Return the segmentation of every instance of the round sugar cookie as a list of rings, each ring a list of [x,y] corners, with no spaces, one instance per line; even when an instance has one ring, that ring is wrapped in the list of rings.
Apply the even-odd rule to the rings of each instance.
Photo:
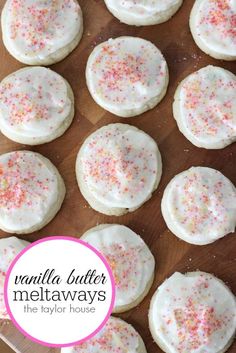
[[[83,343],[77,346],[71,347],[62,348],[60,353],[119,353],[147,353],[144,343],[141,337],[135,329],[131,325],[120,319],[115,317],[111,316],[105,325],[94,337]]]
[[[81,192],[92,208],[99,212],[109,215],[114,215],[119,216],[137,209],[149,199],[158,186],[162,172],[162,164],[160,152],[154,140],[147,134],[135,127],[125,124],[110,124],[99,129],[90,135],[83,144],[78,154],[76,164],[76,171],[78,184]]]
[[[66,80],[52,70],[42,67],[32,67],[19,70],[5,78],[0,84],[0,131],[9,138],[16,142],[31,145],[35,145],[49,142],[62,135],[71,124],[74,114],[74,98],[72,90]]]
[[[211,243],[228,234],[234,232],[236,224],[236,189],[229,179],[225,177],[222,173],[212,168],[200,167],[193,167],[188,170],[184,171],[173,178],[165,189],[161,206],[163,216],[168,227],[177,237],[189,243],[197,245],[205,245]]]
[[[122,22],[131,25],[139,26],[152,25],[159,24],[165,22],[171,18],[175,14],[182,4],[183,0],[164,0],[166,1],[158,0],[105,0],[106,5],[110,12],[117,18]]]
[[[73,51],[78,44],[82,36],[83,30],[83,22],[81,8],[76,0],[49,0],[45,1],[37,0],[7,0],[3,9],[1,18],[3,41],[6,48],[14,58],[23,63],[30,65],[49,65],[61,61]]]
[[[173,112],[179,128],[186,138],[191,141],[194,145],[208,149],[218,149],[223,148],[236,141],[236,76],[232,73],[222,68],[213,66],[207,66],[192,74],[182,81],[177,89],[173,106]]]
[[[125,226],[121,225],[104,224],[93,228],[86,232],[82,237],[83,240],[97,249],[108,261],[112,270],[116,286],[116,298],[113,313],[119,313],[127,311],[138,305],[148,293],[153,282],[155,265],[155,260],[150,250],[141,237]]]
[[[0,319],[10,319],[5,306],[4,297],[4,286],[5,282],[6,274],[12,262],[15,258],[24,248],[30,244],[30,243],[15,237],[8,237],[10,238],[6,238],[0,239]]]
[[[0,156],[0,229],[10,233],[15,233],[20,234],[33,232],[42,228],[52,220],[61,207],[65,194],[65,188],[64,183],[59,173],[56,168],[48,159],[37,153],[28,151],[17,151],[4,154]]]
[[[191,272],[184,274],[176,272],[169,278],[158,288],[151,301],[149,313],[149,322],[150,330],[155,341],[164,352],[169,353],[195,353],[199,352],[210,353],[225,353],[233,341],[236,329],[236,304],[235,297],[228,287],[219,279],[210,274],[202,272]]]
[[[86,71],[87,86],[93,98],[101,107],[114,114],[121,117],[130,117],[139,115],[156,106],[162,99],[166,93],[169,80],[168,68],[165,60],[159,49],[155,45],[148,41],[137,37],[129,37],[125,36],[109,40],[95,47],[88,60]]]
[[[218,59],[229,60],[236,60],[236,4],[235,0],[196,0],[192,9],[190,19],[190,28],[194,39],[199,48],[204,52],[214,58]]]

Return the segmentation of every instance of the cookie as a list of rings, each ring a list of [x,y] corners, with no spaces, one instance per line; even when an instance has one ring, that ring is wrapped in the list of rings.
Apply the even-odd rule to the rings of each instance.
[[[60,353],[115,353],[119,352],[132,353],[147,353],[144,343],[141,337],[137,332],[131,325],[120,319],[111,316],[104,327],[94,337],[83,343],[77,346],[71,347],[62,348]]]
[[[234,231],[236,224],[236,189],[229,179],[225,177],[222,173],[212,168],[200,167],[193,167],[188,170],[184,171],[173,178],[165,189],[161,205],[162,214],[169,229],[179,238],[189,243],[199,245],[205,245],[215,241]]]
[[[113,313],[119,313],[127,311],[138,305],[148,293],[153,282],[155,265],[155,260],[150,250],[140,236],[139,236],[126,226],[113,224],[104,224],[93,228],[86,232],[82,237],[83,240],[97,249],[107,260],[112,270],[116,286],[116,298]]]
[[[30,243],[15,237],[8,237],[10,238],[6,238],[0,239],[0,294],[0,319],[10,319],[5,306],[4,297],[4,286],[5,282],[6,274],[10,265],[15,258],[24,248],[30,244]]]
[[[16,142],[31,145],[36,145],[52,141],[63,134],[70,125],[74,115],[74,98],[72,90],[66,80],[52,70],[41,67],[32,67],[19,70],[8,76],[0,83],[0,129],[2,133],[10,139]]]
[[[161,156],[156,143],[150,136],[133,126],[125,124],[110,124],[99,129],[90,135],[83,144],[78,154],[76,164],[76,171],[78,184],[81,192],[92,208],[99,212],[109,215],[114,215],[119,216],[137,209],[149,199],[158,186],[162,172],[162,167]]]
[[[219,59],[228,60],[228,61],[236,59],[236,25],[235,21],[236,15],[236,2],[233,0],[196,0],[192,9],[190,19],[190,28],[194,39],[199,48],[204,52],[214,58]]]
[[[168,69],[166,61],[160,51],[155,45],[148,41],[140,38],[127,36],[109,40],[95,47],[88,60],[86,71],[86,78],[89,91],[96,103],[106,110],[120,117],[130,117],[139,115],[155,107],[162,99],[165,96],[169,80]]]
[[[221,280],[210,274],[202,272],[191,272],[184,274],[176,272],[169,278],[158,288],[151,301],[149,313],[149,325],[154,340],[165,353],[182,353],[186,352],[191,353],[201,352],[222,353],[226,352],[233,341],[236,329],[236,304],[235,297],[230,290]]]
[[[182,4],[183,0],[168,0],[164,1],[158,0],[111,0],[105,0],[106,5],[110,12],[117,18],[122,22],[129,25],[142,26],[159,24],[165,22],[171,18],[178,10]]]
[[[83,30],[83,22],[81,8],[76,0],[50,0],[46,1],[34,0],[7,0],[3,9],[1,18],[3,41],[6,48],[13,57],[24,64],[31,65],[50,65],[62,60],[72,52],[78,44],[82,36]]]
[[[20,234],[33,232],[42,228],[52,220],[61,207],[65,194],[65,188],[64,183],[59,173],[56,168],[48,159],[37,153],[28,151],[17,151],[4,154],[0,156],[0,229],[9,233],[15,233]]]
[[[209,149],[220,149],[225,147],[236,141],[236,76],[231,72],[219,67],[211,66],[207,66],[190,75],[180,83],[175,94],[175,100],[173,106],[173,112],[179,128],[186,138],[198,147]]]

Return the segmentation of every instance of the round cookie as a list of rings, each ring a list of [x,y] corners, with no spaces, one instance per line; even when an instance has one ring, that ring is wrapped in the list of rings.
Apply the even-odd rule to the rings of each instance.
[[[149,41],[135,37],[129,37],[125,36],[109,40],[95,47],[88,60],[86,71],[86,78],[89,91],[96,103],[108,111],[120,117],[130,117],[139,115],[155,107],[162,99],[166,93],[169,77],[167,64],[163,56],[157,47]]]
[[[126,226],[120,225],[104,224],[93,228],[86,232],[82,237],[83,240],[97,249],[108,261],[113,272],[116,286],[116,298],[113,313],[119,313],[127,311],[138,305],[148,293],[151,287],[154,278],[155,260],[150,250],[140,236],[139,236]]]
[[[30,244],[30,243],[15,237],[8,237],[10,238],[6,238],[0,239],[0,294],[0,319],[10,319],[5,306],[4,297],[4,286],[6,274],[10,265],[15,258],[24,248]]]
[[[212,168],[200,167],[193,167],[188,170],[184,171],[173,178],[165,189],[161,205],[162,214],[169,229],[179,238],[189,243],[199,245],[205,245],[213,242],[229,233],[234,232],[236,224],[236,189],[229,179],[225,177],[222,173]]]
[[[192,9],[190,19],[190,28],[194,39],[199,48],[204,52],[217,59],[230,60],[236,60],[236,31],[235,27],[236,9],[236,2],[233,0],[196,0]]]
[[[159,24],[165,22],[171,18],[175,14],[182,4],[183,0],[165,0],[164,2],[160,0],[105,0],[106,5],[110,12],[117,18],[122,22],[131,25],[139,26],[152,25]]]
[[[75,49],[81,39],[83,31],[83,22],[81,8],[76,0],[50,0],[46,1],[34,0],[7,0],[3,9],[1,18],[3,41],[6,48],[13,57],[23,63],[30,65],[49,65],[61,61]]]
[[[141,337],[135,329],[131,325],[120,319],[111,316],[105,325],[94,337],[83,343],[77,346],[71,347],[62,348],[60,353],[116,353],[120,352],[131,353],[147,353],[144,343]]]
[[[10,233],[15,233],[20,234],[33,232],[42,228],[52,220],[61,207],[65,194],[65,188],[64,183],[59,173],[56,168],[48,159],[37,153],[28,151],[17,151],[4,154],[0,156],[0,229]]]
[[[149,199],[158,186],[162,172],[162,165],[160,152],[154,140],[147,134],[133,126],[125,124],[111,124],[97,130],[88,137],[83,144],[78,154],[76,164],[76,172],[78,184],[81,192],[92,208],[104,214],[119,216],[137,209]]]
[[[210,274],[202,272],[189,272],[184,275],[180,273],[176,272],[169,278],[158,288],[151,301],[149,313],[149,322],[150,330],[155,341],[164,352],[169,353],[182,353],[186,352],[191,353],[201,352],[222,353],[226,352],[233,341],[236,329],[236,304],[235,297],[230,290],[222,281]]]
[[[236,76],[232,73],[222,68],[213,66],[207,66],[190,75],[180,83],[175,94],[175,100],[173,106],[173,112],[179,128],[186,138],[198,147],[210,149],[218,149],[223,148],[236,141]]]
[[[31,67],[19,70],[5,78],[0,84],[0,130],[6,136],[16,142],[31,145],[35,145],[49,142],[62,135],[70,125],[73,119],[74,113],[74,98],[72,90],[70,86],[66,80],[52,70],[41,67]]]

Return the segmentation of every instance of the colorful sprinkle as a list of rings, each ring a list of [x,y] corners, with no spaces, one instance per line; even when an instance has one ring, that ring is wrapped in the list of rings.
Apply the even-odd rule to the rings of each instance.
[[[127,227],[119,225],[104,225],[97,229],[96,228],[87,232],[83,238],[87,242],[94,247],[105,256],[112,270],[116,286],[116,297],[115,308],[126,305],[131,305],[144,293],[152,278],[155,265],[155,261],[152,254],[147,246],[141,238]]]
[[[163,197],[162,206],[163,214],[168,226],[179,237],[191,243],[207,244],[234,231],[236,224],[236,190],[233,184],[222,174],[218,171],[210,168],[200,167],[193,167],[186,171],[179,174],[171,181],[167,187]]]
[[[34,67],[20,70],[5,78],[0,85],[0,112],[1,114],[0,125],[5,132],[9,132],[9,135],[14,134],[24,137],[35,138],[33,139],[46,137],[56,132],[68,117],[72,108],[72,103],[68,95],[68,91],[66,83],[62,77],[51,70],[41,67]]]
[[[132,326],[121,320],[117,318],[110,317],[110,318],[102,330],[94,337],[88,341],[78,346],[73,348],[73,353],[102,353],[119,353],[124,352],[131,353],[137,353],[140,342],[139,336]],[[63,348],[61,352],[63,353]]]
[[[58,183],[59,177],[53,167],[47,159],[47,163],[44,161],[42,156],[33,152],[25,151],[17,151],[1,155],[0,160],[1,171],[0,178],[0,215],[1,225],[10,232],[19,231],[24,231],[32,228],[44,221],[47,218],[49,210],[58,202]]]
[[[33,57],[38,56],[42,57],[47,56],[66,46],[78,35],[81,25],[81,10],[77,1],[75,0],[48,0],[44,1],[36,0],[8,0],[6,5],[7,27],[5,31],[9,40],[14,48],[26,57]]]
[[[78,167],[82,169],[83,177],[83,181],[94,195],[97,198],[107,205],[115,207],[134,207],[144,202],[153,190],[157,177],[158,169],[162,167],[158,164],[158,151],[155,143],[149,136],[138,130],[134,130],[127,125],[118,124],[109,125],[97,131],[88,138],[82,147],[79,156],[81,163]],[[123,129],[126,125],[128,129]]]
[[[4,287],[6,274],[9,267],[11,263],[19,252],[25,248],[29,243],[26,242],[21,240],[14,237],[4,239],[0,239],[0,319],[9,319],[9,317],[5,306],[4,297]]]
[[[167,84],[168,76],[168,71],[166,62],[160,51],[150,42],[139,38],[131,37],[119,37],[121,38],[111,39],[95,48],[89,59],[87,67],[87,81],[90,92],[96,101],[104,108],[119,115],[119,110],[138,109],[143,109],[143,106],[152,100],[157,100],[156,97],[161,96]]]
[[[152,300],[150,315],[151,325],[153,331],[160,341],[165,343],[171,353],[215,352],[216,348],[222,350],[226,347],[233,337],[236,329],[236,305],[234,296],[230,291],[220,280],[209,274],[202,272],[197,272],[184,275],[177,273],[174,274],[159,287]]]
[[[216,144],[222,144],[222,147],[236,139],[236,117],[234,113],[236,109],[236,78],[232,73],[220,68],[211,66],[207,66],[191,75],[185,79],[180,89],[179,98],[176,103],[180,111],[180,117],[176,117],[177,121],[180,120],[179,125],[184,124],[184,126],[200,145],[212,147]],[[188,138],[187,131],[185,136]]]
[[[195,23],[196,20],[196,35],[200,41],[204,42],[204,45],[208,47],[210,51],[214,51],[217,55],[236,56],[236,9],[234,0],[206,0],[201,2],[195,2],[197,7],[199,3],[199,9],[196,15]]]

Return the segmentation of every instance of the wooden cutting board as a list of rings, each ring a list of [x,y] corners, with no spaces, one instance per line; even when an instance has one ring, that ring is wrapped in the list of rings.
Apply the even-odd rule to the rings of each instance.
[[[85,29],[82,41],[77,49],[67,59],[51,67],[66,78],[72,86],[75,94],[76,114],[72,126],[62,137],[51,143],[33,148],[14,143],[0,134],[0,153],[27,148],[38,152],[49,158],[58,168],[66,182],[67,194],[62,209],[53,221],[41,231],[21,238],[31,241],[51,235],[67,235],[79,237],[88,229],[99,223],[120,223],[128,226],[141,235],[151,249],[156,259],[156,274],[155,281],[147,298],[136,308],[120,316],[132,324],[141,334],[146,344],[148,353],[160,353],[161,351],[152,340],[148,327],[148,321],[147,317],[150,299],[158,285],[175,271],[187,272],[198,269],[215,274],[227,283],[236,294],[236,233],[232,234],[210,245],[201,247],[188,244],[177,239],[167,228],[161,214],[160,204],[164,189],[167,184],[174,175],[192,166],[206,166],[218,169],[236,184],[236,143],[222,150],[208,150],[200,149],[192,145],[178,130],[172,114],[172,106],[173,96],[178,83],[190,73],[209,64],[217,65],[228,69],[236,73],[236,63],[219,61],[212,59],[200,51],[195,44],[189,31],[188,20],[194,0],[185,0],[181,9],[169,22],[155,26],[138,28],[122,24],[109,13],[104,4],[103,0],[79,0],[84,14]],[[149,134],[157,141],[162,154],[164,167],[162,180],[158,189],[152,198],[140,209],[133,213],[120,217],[111,217],[102,215],[91,209],[81,195],[76,182],[74,170],[76,155],[84,139],[92,132],[102,126],[114,122],[123,122],[135,125]],[[84,71],[88,57],[95,45],[106,40],[111,37],[117,37],[122,35],[130,35],[139,36],[149,40],[156,44],[163,53],[168,63],[170,71],[170,84],[166,97],[157,107],[139,117],[123,120],[103,110],[92,100],[86,87]],[[30,342],[19,333],[10,322],[0,324],[1,337],[18,353],[56,353],[56,350],[43,347]],[[11,57],[0,41],[0,79],[23,66]],[[236,343],[228,352],[236,352]],[[0,231],[0,237],[8,237],[6,233]],[[3,7],[4,1],[0,0],[0,7]],[[2,348],[0,353],[8,353]]]

